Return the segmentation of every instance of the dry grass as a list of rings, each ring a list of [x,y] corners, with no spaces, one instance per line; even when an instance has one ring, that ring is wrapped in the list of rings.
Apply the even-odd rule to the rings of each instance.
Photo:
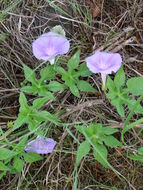
[[[143,76],[143,70],[143,0],[105,0],[99,1],[85,0],[51,1],[50,5],[46,0],[41,0],[27,1],[25,0],[16,5],[13,9],[8,10],[6,17],[0,22],[0,116],[0,125],[5,132],[9,130],[7,127],[7,122],[15,119],[18,113],[19,105],[18,101],[20,84],[24,79],[22,63],[29,65],[32,68],[36,68],[39,64],[32,54],[31,45],[32,41],[44,32],[48,31],[54,25],[59,24],[64,27],[68,37],[71,39],[72,47],[71,54],[76,48],[80,47],[82,51],[81,58],[82,60],[96,49],[108,50],[122,53],[127,78],[134,76]],[[33,189],[46,190],[69,190],[73,189],[73,173],[77,144],[64,128],[55,128],[50,131],[58,142],[58,146],[53,154],[46,156],[44,160],[31,165],[25,165],[21,176],[7,175],[0,183],[0,190],[11,189],[24,189],[29,190]],[[126,154],[136,146],[130,147],[131,144],[142,145],[142,134],[135,130],[126,135],[126,141],[129,146],[124,147],[121,149],[110,150],[109,163],[127,179],[128,183],[124,180],[118,178],[111,170],[105,169],[93,159],[90,155],[81,162],[78,173],[79,187],[80,190],[89,189],[87,190],[110,189],[114,186],[124,190],[137,189],[143,189],[143,169],[141,164],[127,159]],[[100,89],[101,85],[100,77],[97,75],[88,79],[99,91],[99,93],[93,94],[84,93],[80,99],[75,98],[68,92],[64,92],[63,94],[57,95],[58,103],[51,105],[56,109],[64,109],[68,111],[61,117],[67,124],[71,122],[70,129],[75,136],[77,135],[73,126],[75,122],[82,122],[83,120],[100,122],[101,120],[105,124],[112,120],[121,123],[123,122],[114,108],[105,98]],[[4,10],[11,5],[9,1],[2,1],[0,9]],[[134,119],[141,117],[135,114]],[[127,28],[132,30],[125,30]]]

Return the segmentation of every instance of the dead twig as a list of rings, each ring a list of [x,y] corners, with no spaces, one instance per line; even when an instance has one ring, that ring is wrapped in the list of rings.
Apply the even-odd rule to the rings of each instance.
[[[62,119],[66,117],[71,114],[80,110],[82,110],[86,107],[91,107],[95,105],[98,105],[103,104],[103,100],[101,99],[97,99],[99,100],[95,100],[87,101],[83,103],[79,104],[75,106],[69,106],[67,109],[66,115],[65,113],[61,118],[62,118]]]

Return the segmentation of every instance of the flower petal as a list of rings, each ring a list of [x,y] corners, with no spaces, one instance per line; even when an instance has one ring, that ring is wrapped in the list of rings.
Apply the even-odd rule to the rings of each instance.
[[[52,153],[53,150],[56,144],[56,143],[53,139],[49,138],[45,138],[39,137],[38,138],[29,142],[25,148],[25,151],[28,152],[34,152],[39,154],[43,154]]]
[[[69,51],[70,45],[69,41],[63,36],[60,35],[54,32],[49,32],[42,35],[37,39],[33,42],[32,46],[33,50],[33,53],[36,58],[40,60],[47,60],[51,58],[52,57],[54,58],[56,55],[65,54]]]

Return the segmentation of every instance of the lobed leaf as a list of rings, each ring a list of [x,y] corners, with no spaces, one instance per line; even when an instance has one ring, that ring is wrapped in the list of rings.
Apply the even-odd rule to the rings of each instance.
[[[112,148],[115,147],[122,146],[121,142],[116,139],[115,137],[111,136],[105,136],[103,140],[106,145]]]
[[[107,156],[108,154],[107,150],[105,146],[101,144],[96,144],[94,148],[94,153],[93,154],[98,162],[100,162],[103,166],[107,168],[108,166]]]
[[[23,162],[20,158],[16,156],[14,159],[14,161],[13,165],[15,169],[16,169],[18,173],[22,173],[21,172],[23,168]]]
[[[122,103],[123,105],[123,101],[118,98],[117,98],[113,100],[112,99],[112,103],[116,108],[118,112],[121,117],[124,117],[125,115],[124,109]]]
[[[120,90],[120,89],[125,83],[125,74],[123,68],[123,66],[121,66],[121,67],[115,76],[114,81],[114,83],[117,89]]]
[[[36,94],[38,91],[36,87],[37,86],[23,86],[21,89],[21,91],[27,93],[32,94]]]
[[[49,80],[54,79],[54,78],[56,74],[55,69],[54,71],[54,66],[53,65],[49,65],[47,66],[40,71],[41,79],[42,81],[47,80]]]
[[[127,81],[127,88],[128,92],[134,94],[132,95],[138,96],[143,94],[143,77],[134,77],[130,79]]]
[[[80,50],[79,50],[69,59],[71,60],[69,60],[67,65],[69,70],[73,70],[77,68],[79,64],[80,60]]]
[[[70,88],[71,91],[73,95],[79,98],[80,96],[80,94],[78,88],[77,89],[76,85],[71,83]]]
[[[31,153],[24,153],[23,156],[24,156],[24,160],[28,163],[32,163],[43,159],[39,154],[34,153],[30,152]]]
[[[49,91],[55,92],[64,90],[66,87],[65,85],[60,83],[56,81],[53,81],[49,83],[48,86],[47,86]]]
[[[36,82],[36,78],[35,73],[31,68],[24,64],[23,63],[25,77],[27,81],[32,82],[30,83],[35,83]]]
[[[6,160],[12,158],[15,154],[10,150],[6,148],[0,148],[0,160]]]
[[[93,92],[93,93],[98,91],[90,85],[87,81],[81,80],[77,83],[77,85],[78,87],[81,92]]]
[[[49,98],[48,97],[45,97],[41,98],[37,98],[37,99],[33,101],[33,107],[36,109],[40,109],[46,102]]]
[[[88,141],[85,141],[81,143],[78,148],[77,152],[76,161],[77,166],[78,165],[82,158],[88,154],[90,150],[90,145]]]
[[[11,171],[11,169],[2,162],[0,160],[0,171]]]
[[[15,130],[19,128],[27,121],[27,117],[26,117],[21,114],[20,113],[15,121],[14,120],[13,130]]]
[[[106,126],[108,127],[104,127],[103,130],[104,134],[107,135],[111,135],[119,131],[118,130],[118,129],[110,127]]]
[[[77,73],[79,76],[86,77],[90,76],[92,74],[91,70],[90,72],[86,64],[84,63],[82,64],[81,64],[78,70],[78,73]]]

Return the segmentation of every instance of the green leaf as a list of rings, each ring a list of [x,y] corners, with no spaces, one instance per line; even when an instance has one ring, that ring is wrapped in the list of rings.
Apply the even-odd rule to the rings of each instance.
[[[44,98],[39,98],[33,101],[33,106],[35,109],[39,109],[45,104],[48,99],[47,97],[42,97]]]
[[[27,100],[23,92],[21,92],[20,95],[19,99],[20,105],[27,106]]]
[[[104,127],[103,130],[104,134],[107,135],[111,135],[119,131],[118,130],[118,129],[110,127]]]
[[[62,80],[66,82],[65,83],[70,89],[70,86],[75,85],[77,81],[76,79],[75,81],[75,77],[74,79],[72,74],[67,72],[67,73],[62,76]]]
[[[29,106],[28,105],[27,100],[23,92],[21,92],[20,95],[19,99],[20,107],[20,111],[24,111],[27,110]]]
[[[26,65],[23,64],[25,77],[27,81],[32,82],[30,83],[35,83],[36,79],[36,77],[34,71]]]
[[[13,165],[15,169],[16,169],[18,173],[22,173],[21,172],[23,168],[23,162],[19,157],[15,157],[14,160],[14,161]]]
[[[86,127],[87,126],[77,125],[75,127],[78,131],[78,132],[82,133],[82,131],[85,131]]]
[[[14,153],[8,149],[6,148],[0,148],[0,160],[4,160],[12,158],[14,155]]]
[[[115,147],[122,146],[121,142],[116,139],[115,137],[111,136],[105,136],[103,140],[104,140],[104,143],[108,146],[112,148]]]
[[[98,91],[90,85],[87,81],[81,80],[77,83],[77,85],[80,91],[85,92],[93,92],[93,93]]]
[[[2,162],[0,160],[0,171],[11,171],[11,169]]]
[[[54,78],[56,74],[55,69],[54,71],[54,66],[53,65],[49,65],[47,66],[40,71],[41,79],[42,81],[47,80],[49,80],[54,79]]]
[[[90,145],[88,141],[86,141],[82,142],[79,146],[77,151],[76,164],[78,165],[82,158],[88,154],[90,150]]]
[[[71,60],[69,60],[67,65],[69,70],[73,70],[77,68],[79,64],[80,60],[80,50],[79,50],[69,59]]]
[[[85,63],[84,63],[82,64],[81,64],[78,71],[78,75],[83,77],[87,77],[91,75],[93,73],[90,71],[89,70]]]
[[[128,92],[134,94],[132,95],[138,96],[143,94],[143,77],[134,77],[130,79],[127,81],[127,88]]]
[[[115,92],[111,91],[109,91],[106,95],[108,99],[112,100],[111,101],[116,98],[117,98],[117,94]]]
[[[29,94],[33,93],[31,94],[36,94],[38,91],[36,87],[37,86],[25,86],[21,88],[21,92],[22,91],[26,93],[31,93]]]
[[[34,132],[33,131],[36,133],[37,132],[37,128],[40,129],[39,127],[41,122],[45,120],[43,118],[42,120],[40,116],[40,121],[37,121],[39,118],[35,116],[34,120],[33,118],[29,118],[28,124],[28,128],[30,132]],[[38,114],[37,113],[37,115],[38,115]]]
[[[41,111],[40,113],[39,111],[36,117],[38,117],[35,119],[39,120],[37,119],[42,119],[44,121],[49,121],[53,123],[58,124],[59,121],[56,115],[53,115],[46,111]]]
[[[136,106],[137,101],[132,99],[133,100],[128,101],[127,106],[128,104],[128,108],[131,110],[134,109],[135,104]],[[139,104],[134,111],[136,113],[138,113],[143,114],[143,106],[142,108],[141,104]]]
[[[75,84],[71,84],[70,89],[70,90],[74,96],[78,97],[79,99],[80,95],[79,91]]]
[[[104,167],[108,167],[107,154],[108,154],[107,150],[105,146],[101,144],[96,144],[94,148],[94,153],[93,154],[98,162],[100,162]]]
[[[139,119],[134,122],[130,124],[125,125],[122,131],[122,138],[124,134],[128,131],[132,129],[136,126],[143,123],[143,118]]]
[[[100,140],[103,134],[103,129],[102,124],[96,124],[92,123],[89,125],[90,126],[86,128],[85,131],[85,133],[89,136],[87,137],[91,137],[94,141],[98,140],[96,141]]]
[[[28,117],[24,115],[21,113],[19,113],[18,118],[14,121],[13,130],[15,130],[19,128],[25,123],[27,122]]]
[[[57,68],[55,68],[58,73],[63,76],[64,75],[67,73],[62,67],[58,66],[55,67]]]
[[[22,152],[23,152],[28,140],[28,137],[27,136],[23,136],[22,139],[20,139],[19,143],[15,145],[16,144],[12,145],[12,146],[15,151],[19,153],[18,154]]]
[[[110,91],[113,93],[116,93],[117,92],[116,87],[112,79],[108,76],[107,79],[107,84],[106,82],[107,87],[109,90]]]
[[[127,157],[131,159],[133,160],[138,161],[139,161],[143,162],[143,156],[141,155],[131,155]]]
[[[122,117],[126,116],[125,115],[124,109],[122,105],[122,101],[118,98],[117,98],[113,100],[112,99],[112,103],[115,107],[116,105],[116,108],[118,112],[118,114]]]
[[[54,95],[46,89],[41,87],[40,91],[38,92],[39,96],[43,96],[46,97],[46,98],[54,101],[55,99]]]
[[[120,90],[120,89],[125,83],[125,74],[123,69],[123,65],[119,70],[115,76],[114,81],[114,83],[117,89]]]
[[[32,163],[43,159],[39,154],[34,153],[30,152],[31,153],[24,153],[23,156],[24,156],[24,160],[28,163]]]
[[[48,90],[53,92],[62,91],[67,87],[65,85],[60,83],[56,81],[53,81],[49,83],[48,86]]]
[[[111,190],[118,190],[118,188],[114,186],[114,187],[111,188]]]
[[[134,155],[130,155],[127,157],[133,160],[138,161],[139,161],[143,162],[143,147],[141,147],[138,149],[138,153],[134,153]]]

